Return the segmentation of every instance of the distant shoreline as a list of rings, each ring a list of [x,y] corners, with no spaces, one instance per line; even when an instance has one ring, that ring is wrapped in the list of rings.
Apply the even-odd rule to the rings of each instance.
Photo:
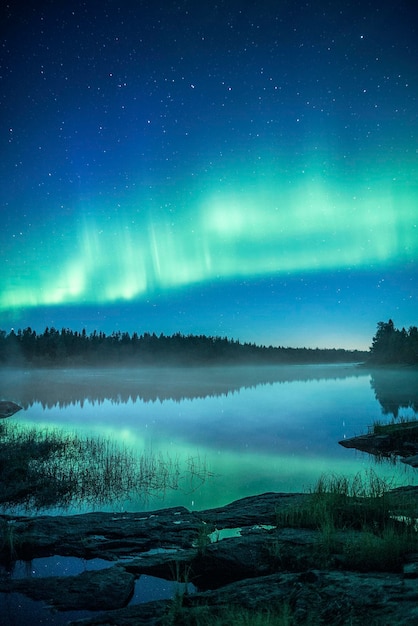
[[[303,361],[297,362],[293,361],[279,361],[275,362],[258,360],[252,361],[233,361],[229,360],[204,362],[173,361],[167,362],[162,361],[154,362],[129,361],[107,362],[103,363],[97,362],[73,362],[67,361],[59,362],[41,361],[29,362],[0,363],[0,370],[52,370],[85,369],[100,370],[125,369],[129,370],[142,369],[154,369],[158,370],[171,369],[210,369],[221,368],[278,367],[308,367],[312,366],[321,367],[349,367],[355,369],[368,369],[369,367],[366,362],[358,361]],[[402,367],[411,369],[415,366],[389,366],[370,366],[370,369],[398,369]]]
[[[28,328],[16,332],[12,331],[7,335],[4,331],[0,331],[0,365],[8,365],[44,367],[99,366],[113,365],[134,366],[183,366],[236,365],[244,364],[253,365],[328,364],[363,362],[370,354],[365,351],[330,348],[324,349],[277,347],[244,343],[222,337],[212,337],[204,335],[183,335],[179,333],[169,336],[145,333],[141,335],[117,332],[110,335],[94,332],[89,335],[84,330],[80,333],[65,329],[59,331],[53,328],[48,328],[40,335]]]

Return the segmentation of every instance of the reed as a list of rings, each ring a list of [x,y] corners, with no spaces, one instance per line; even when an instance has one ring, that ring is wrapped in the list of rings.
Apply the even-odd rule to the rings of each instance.
[[[372,469],[358,474],[352,479],[336,476],[322,476],[303,503],[299,506],[276,512],[278,527],[288,527],[311,528],[319,531],[317,546],[317,555],[322,565],[327,566],[332,560],[336,550],[342,548],[345,566],[351,569],[363,571],[398,571],[405,555],[418,550],[418,537],[416,523],[416,500],[407,494],[401,496],[392,490],[392,483],[379,477]],[[345,535],[341,535],[341,531],[348,531]]]
[[[134,498],[145,499],[152,495],[162,496],[169,490],[179,490],[186,484],[189,490],[196,481],[199,486],[204,479],[207,469],[204,463],[200,466],[198,457],[184,461],[166,454],[145,451],[139,454],[134,450],[104,437],[84,437],[54,429],[21,428],[11,422],[0,426],[0,506],[6,509],[18,508],[35,511],[50,507],[89,506],[107,504]]]

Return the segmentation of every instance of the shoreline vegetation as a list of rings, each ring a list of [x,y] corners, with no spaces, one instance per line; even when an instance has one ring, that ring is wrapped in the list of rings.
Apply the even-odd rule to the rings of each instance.
[[[151,497],[163,497],[167,491],[181,491],[191,494],[212,475],[207,466],[205,459],[197,455],[183,459],[169,454],[155,453],[151,450],[138,451],[125,445],[119,445],[110,438],[102,436],[83,436],[54,428],[23,427],[12,420],[1,420],[0,425],[0,510],[17,511],[28,514],[54,508],[64,511],[72,507],[94,509],[101,506],[116,505],[136,497],[145,502]]]
[[[95,330],[88,335],[84,328],[81,332],[63,328],[59,330],[47,327],[42,334],[28,327],[16,332],[12,329],[9,333],[0,329],[0,366],[58,367],[63,366],[160,366],[164,365],[183,366],[231,365],[248,364],[256,365],[297,364],[323,364],[358,363],[365,367],[418,365],[418,327],[412,326],[408,329],[396,329],[391,319],[387,322],[379,322],[369,350],[349,350],[341,348],[303,348],[264,346],[224,337],[175,333],[169,336],[144,333],[113,332],[109,335]]]

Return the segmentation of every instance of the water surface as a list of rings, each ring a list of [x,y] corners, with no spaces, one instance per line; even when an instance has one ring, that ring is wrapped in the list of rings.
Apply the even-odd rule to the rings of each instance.
[[[238,498],[268,491],[290,492],[308,490],[324,472],[351,475],[371,467],[383,477],[393,477],[397,484],[414,483],[416,473],[402,466],[377,465],[369,456],[340,447],[338,441],[367,431],[367,427],[376,420],[385,421],[393,417],[388,407],[399,416],[414,417],[417,408],[411,395],[417,387],[418,373],[409,371],[409,381],[403,385],[386,371],[383,385],[379,375],[351,365],[334,365],[204,368],[162,368],[2,370],[0,384],[0,398],[15,401],[25,409],[11,418],[26,426],[56,427],[83,435],[104,435],[133,448],[139,453],[150,451],[177,459],[186,468],[192,464],[192,475],[184,475],[178,490],[156,495],[144,503],[143,498],[100,505],[101,509],[143,510],[181,504],[191,509],[201,509],[223,505]],[[384,389],[385,397],[379,399],[379,388]],[[396,380],[391,393],[390,380]]]

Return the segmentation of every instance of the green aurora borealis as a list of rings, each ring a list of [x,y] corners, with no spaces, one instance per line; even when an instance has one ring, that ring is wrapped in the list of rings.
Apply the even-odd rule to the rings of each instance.
[[[368,348],[378,321],[393,318],[397,327],[415,325],[418,306],[418,143],[417,12],[410,3],[380,3],[376,7],[352,0],[342,7],[332,3],[224,3],[214,6],[168,3],[75,4],[74,8],[41,2],[25,16],[8,5],[2,25],[3,121],[0,138],[1,216],[0,329],[49,327],[111,331],[218,334],[273,345]]]
[[[417,257],[418,248],[417,207],[418,197],[416,190],[377,180],[368,185],[331,184],[321,180],[301,180],[291,185],[266,181],[261,185],[237,185],[238,191],[209,193],[197,203],[187,206],[187,196],[183,199],[184,208],[167,220],[162,216],[154,218],[156,212],[139,201],[115,214],[101,218],[92,211],[72,225],[63,224],[65,230],[37,232],[35,241],[17,241],[10,252],[16,257],[6,266],[0,303],[2,309],[61,304],[103,304],[149,297],[156,292],[213,280],[342,269],[405,263]],[[40,259],[36,241],[42,241],[48,253]]]

